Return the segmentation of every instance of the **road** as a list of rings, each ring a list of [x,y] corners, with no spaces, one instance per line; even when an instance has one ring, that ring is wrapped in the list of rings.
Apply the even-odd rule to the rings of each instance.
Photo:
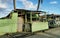
[[[34,35],[26,37],[24,38],[60,38],[60,27],[56,28],[54,28],[44,32],[39,32]]]

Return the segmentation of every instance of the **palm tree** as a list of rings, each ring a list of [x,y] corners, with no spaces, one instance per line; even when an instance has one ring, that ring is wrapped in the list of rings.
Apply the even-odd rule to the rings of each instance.
[[[44,0],[38,0],[37,12],[39,9],[40,3],[44,2],[42,1]],[[16,0],[13,0],[14,11],[15,9],[16,11]]]
[[[43,0],[38,0],[38,1],[37,12],[39,10],[40,2],[42,5]]]
[[[14,11],[15,9],[16,11],[16,0],[13,0]]]

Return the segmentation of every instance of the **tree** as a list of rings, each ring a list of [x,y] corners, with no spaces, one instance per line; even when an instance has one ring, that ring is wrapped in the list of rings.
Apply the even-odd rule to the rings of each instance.
[[[16,11],[16,0],[13,0],[14,11],[15,9]]]
[[[40,4],[44,3],[43,2],[43,0],[38,0],[38,4],[37,9],[38,12]]]

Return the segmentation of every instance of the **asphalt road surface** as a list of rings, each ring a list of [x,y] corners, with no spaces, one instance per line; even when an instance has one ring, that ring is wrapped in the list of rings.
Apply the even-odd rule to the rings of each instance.
[[[24,38],[60,38],[60,27],[56,28],[54,28],[44,32],[39,32],[34,35],[26,37]]]

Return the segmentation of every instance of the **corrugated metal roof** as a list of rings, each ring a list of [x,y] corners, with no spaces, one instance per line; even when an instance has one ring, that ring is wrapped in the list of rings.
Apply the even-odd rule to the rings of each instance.
[[[20,11],[31,12],[38,12],[47,13],[44,11],[40,11],[32,10],[20,9],[16,9],[16,11]]]
[[[20,9],[16,9],[15,13],[16,12],[18,11],[19,12],[24,11],[28,13],[32,12],[33,13],[39,14],[42,13],[47,13],[43,11],[40,11],[32,10]],[[12,11],[9,13],[9,14],[3,17],[0,18],[4,18],[8,16]],[[13,9],[13,11],[14,11],[14,10]]]

